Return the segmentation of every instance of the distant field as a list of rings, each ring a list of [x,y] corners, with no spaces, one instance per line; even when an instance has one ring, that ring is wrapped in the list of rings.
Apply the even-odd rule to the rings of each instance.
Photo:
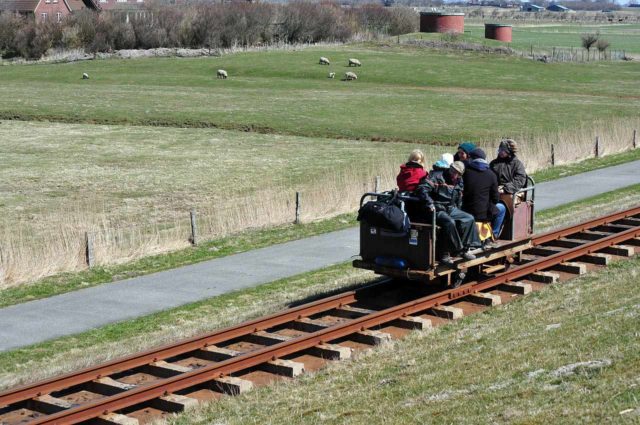
[[[513,28],[513,41],[510,45],[516,49],[526,50],[532,45],[536,48],[566,47],[581,48],[581,35],[587,33],[600,33],[601,38],[609,42],[611,50],[623,50],[628,53],[640,53],[640,24],[604,25],[556,25],[534,26],[520,26],[516,24]],[[484,26],[468,25],[464,27],[471,37],[484,39]]]
[[[511,43],[506,43],[484,39],[484,23],[466,22],[464,34],[462,40],[482,43],[489,46],[496,46],[507,45],[519,51],[529,51],[532,45],[535,49],[550,49],[554,47],[582,49],[581,40],[581,35],[587,33],[599,33],[602,38],[610,43],[610,50],[624,51],[629,54],[640,54],[640,24],[591,25],[525,24],[513,23],[513,39]],[[401,37],[403,38],[433,39],[437,40],[442,38],[442,34],[414,33]],[[488,23],[499,23],[502,21],[486,19]]]
[[[95,123],[168,125],[173,126],[216,126],[232,129],[256,129],[267,132],[317,137],[454,143],[460,139],[491,140],[506,134],[553,132],[586,123],[618,117],[636,117],[640,104],[639,63],[545,64],[519,58],[456,52],[442,52],[398,46],[361,45],[289,52],[245,53],[207,59],[162,59],[94,61],[72,64],[0,67],[0,117]],[[335,71],[340,78],[347,69],[347,58],[357,56],[364,65],[357,69],[358,81],[346,82],[326,78],[329,71]],[[216,80],[214,71],[219,68],[227,69],[229,80]],[[319,66],[316,61],[322,54],[333,61],[331,66]],[[80,79],[82,72],[88,72],[92,79],[84,81]]]

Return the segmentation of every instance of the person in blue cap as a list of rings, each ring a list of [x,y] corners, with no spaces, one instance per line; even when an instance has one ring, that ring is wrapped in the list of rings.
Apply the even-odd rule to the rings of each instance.
[[[467,141],[462,142],[464,143],[459,144],[458,149],[454,157],[454,161],[462,161],[467,166],[470,159],[470,154],[475,148],[476,150],[476,146],[473,142]]]

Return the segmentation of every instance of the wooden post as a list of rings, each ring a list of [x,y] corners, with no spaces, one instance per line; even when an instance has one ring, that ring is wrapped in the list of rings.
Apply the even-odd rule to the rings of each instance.
[[[300,210],[301,206],[300,201],[300,192],[296,192],[296,196],[295,201],[296,199],[295,212],[295,219],[294,224],[300,224]]]
[[[596,136],[595,149],[595,156],[597,159],[600,155],[600,143],[599,136]]]
[[[533,59],[533,46],[531,43],[530,47],[531,51],[531,56]]]
[[[378,193],[380,188],[380,176],[377,176],[375,177],[374,192]]]
[[[196,213],[196,209],[192,209],[190,212],[191,235],[190,241],[194,246],[198,244],[197,235]]]
[[[551,165],[554,166],[555,166],[555,155],[554,144],[551,144]]]
[[[91,268],[95,265],[94,251],[94,235],[90,232],[85,232],[85,253],[87,266]]]
[[[632,145],[634,149],[637,147],[637,129],[634,129],[633,132]]]

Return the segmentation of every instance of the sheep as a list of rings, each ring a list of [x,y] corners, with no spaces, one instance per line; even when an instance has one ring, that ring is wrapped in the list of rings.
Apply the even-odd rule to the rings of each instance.
[[[89,77],[88,73],[83,73],[82,75],[82,79],[85,80],[89,79]]]
[[[335,78],[335,72],[330,72],[328,76],[328,78],[333,79]]]
[[[226,70],[220,69],[218,69],[217,72],[217,78],[227,79],[228,75]]]
[[[357,80],[357,78],[358,78],[356,74],[352,72],[346,72],[345,75],[345,79],[346,81]]]
[[[330,65],[330,62],[328,58],[324,57],[320,57],[319,62],[320,65]]]
[[[348,61],[348,65],[349,67],[354,66],[361,66],[361,62],[357,59],[353,58],[350,58]]]

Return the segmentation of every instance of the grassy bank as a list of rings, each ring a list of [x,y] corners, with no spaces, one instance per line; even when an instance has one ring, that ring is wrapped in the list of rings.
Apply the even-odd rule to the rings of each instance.
[[[336,266],[213,298],[200,302],[133,320],[109,325],[99,329],[34,345],[0,354],[0,388],[32,381],[152,347],[256,317],[278,311],[290,303],[313,295],[342,289],[355,284],[362,284],[375,278],[372,273],[352,268],[349,263]],[[609,194],[540,213],[537,218],[538,232],[561,224],[567,225],[620,208],[640,204],[640,185],[618,192],[614,195]],[[613,206],[611,202],[611,196],[615,196],[617,201]],[[580,217],[575,214],[576,210],[582,210]],[[32,370],[39,370],[35,376]]]
[[[228,424],[307,424],[330,423],[361,424],[487,423],[566,424],[637,423],[640,412],[640,343],[637,326],[640,315],[640,298],[637,279],[640,272],[640,258],[611,266],[605,271],[552,287],[509,304],[437,329],[431,332],[415,332],[404,340],[392,343],[354,361],[346,361],[311,376],[263,388],[239,397],[226,398],[170,421],[176,424],[205,424],[214,422]]]
[[[0,87],[4,95],[0,103],[0,117],[87,123],[216,127],[317,137],[424,142],[452,142],[470,138],[488,141],[506,134],[519,134],[524,124],[532,133],[553,132],[560,128],[572,128],[581,123],[637,116],[640,94],[636,80],[639,63],[547,64],[519,58],[468,52],[442,52],[405,46],[365,44],[322,49],[316,48],[290,52],[248,52],[214,58],[182,59],[107,60],[55,65],[0,67]],[[332,70],[340,77],[348,70],[347,59],[356,56],[364,65],[357,69],[359,80],[350,83],[326,78]],[[214,73],[219,68],[227,69],[229,80],[216,80]],[[319,56],[328,56],[332,62],[331,66],[318,65]],[[81,80],[83,71],[92,75],[90,80]]]

